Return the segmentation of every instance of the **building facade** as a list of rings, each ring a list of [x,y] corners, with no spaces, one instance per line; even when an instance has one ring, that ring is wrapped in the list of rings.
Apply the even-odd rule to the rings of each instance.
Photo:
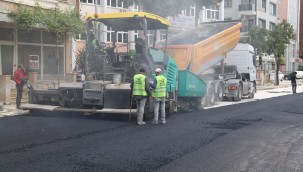
[[[242,35],[246,35],[253,26],[258,26],[262,28],[266,28],[268,30],[272,30],[280,22],[284,19],[288,21],[293,27],[296,33],[298,33],[298,24],[299,10],[298,6],[299,4],[299,0],[238,0],[225,0],[225,20],[241,20],[243,24],[242,31]],[[288,45],[287,51],[285,53],[285,66],[283,65],[281,66],[282,72],[287,73],[298,69],[298,53],[296,53],[298,50],[298,38]],[[269,72],[274,69],[274,59],[270,56],[264,56],[262,65],[261,69]]]
[[[300,11],[299,14],[300,18],[299,16],[299,36],[298,34],[299,38],[299,55],[302,60],[303,58],[303,2],[301,2],[299,0],[300,5],[299,3],[300,10],[298,11]]]
[[[14,70],[16,70],[18,64],[24,64],[25,68],[30,72],[32,71],[38,73],[40,79],[52,79],[53,74],[58,74],[63,75],[72,71],[71,60],[71,38],[63,38],[59,46],[59,63],[56,57],[56,46],[55,33],[48,32],[43,29],[38,28],[31,31],[27,34],[17,31],[14,27],[14,23],[6,16],[9,12],[14,10],[19,4],[29,8],[36,6],[37,1],[33,0],[20,1],[18,0],[2,0],[0,3],[0,75],[12,75]],[[76,0],[45,0],[37,3],[44,9],[52,9],[67,10],[76,7]]]
[[[295,40],[292,40],[285,51],[284,55],[285,59],[285,69],[288,73],[292,71],[298,70],[298,66],[303,64],[301,60],[299,58],[299,30],[300,6],[300,1],[298,0],[279,0],[278,11],[279,21],[285,20],[292,25],[296,36]]]
[[[248,32],[251,27],[256,26],[270,30],[272,30],[274,26],[278,23],[278,14],[277,12],[278,0],[224,0],[224,14],[225,20],[241,20],[243,25],[242,28],[242,33],[244,34]]]

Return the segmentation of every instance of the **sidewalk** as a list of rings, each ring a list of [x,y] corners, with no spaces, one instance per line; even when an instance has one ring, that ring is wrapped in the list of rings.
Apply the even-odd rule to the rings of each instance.
[[[22,110],[16,109],[16,106],[14,105],[3,105],[1,102],[0,107],[0,117],[10,116],[21,115],[29,114],[29,111],[27,110]]]

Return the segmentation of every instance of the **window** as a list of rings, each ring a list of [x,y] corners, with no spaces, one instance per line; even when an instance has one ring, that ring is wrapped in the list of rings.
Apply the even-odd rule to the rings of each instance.
[[[134,31],[134,39],[135,41],[138,37],[138,31]]]
[[[110,27],[107,27],[107,42],[113,42],[114,36],[114,31],[112,31]]]
[[[259,19],[258,26],[261,28],[266,28],[266,21],[262,19]]]
[[[224,8],[232,8],[232,0],[225,0],[224,3]]]
[[[7,41],[14,41],[14,30],[11,28],[0,28],[0,40]]]
[[[242,20],[242,25],[241,32],[248,32],[249,31],[248,28],[248,20]]]
[[[34,43],[41,43],[41,32],[37,30],[33,30],[29,31],[29,33],[25,34],[21,31],[18,31],[18,40],[19,42]]]
[[[128,43],[128,32],[117,32],[117,40],[115,41],[122,43]]]
[[[166,39],[166,30],[161,30],[160,33],[160,41],[162,41]]]
[[[242,20],[242,27],[241,32],[249,32],[252,27],[255,26],[255,20],[253,19],[249,19],[247,20]]]
[[[269,25],[269,30],[272,31],[273,31],[276,25],[275,23],[270,22]]]
[[[261,0],[260,4],[261,2],[260,7],[260,11],[266,12],[266,0]]]
[[[184,15],[187,16],[195,16],[195,7],[191,6],[190,7],[185,9],[184,11]]]
[[[96,1],[97,5],[100,5],[100,0],[80,0],[81,3],[88,4],[95,4]]]
[[[80,33],[82,34],[78,34],[76,37],[77,40],[86,40],[87,38],[86,33]]]
[[[63,74],[64,72],[65,59],[64,58],[64,50],[63,46],[58,48],[59,62],[56,57],[57,57],[56,52],[57,52],[57,48],[53,46],[44,46],[43,49],[43,72],[46,79],[52,80],[56,79],[57,76],[53,74]],[[59,70],[58,68],[59,66]]]
[[[29,55],[37,55],[35,56],[41,57],[41,46],[37,45],[26,45],[18,44],[18,62],[19,64],[23,64],[25,68],[29,70],[30,68],[29,62],[30,58]],[[40,57],[39,61],[39,68],[37,72],[40,73],[41,73],[41,65],[42,59]],[[46,63],[46,67],[51,68],[53,67]],[[56,48],[55,51],[53,52],[56,52]],[[56,57],[55,55],[54,57]]]
[[[276,4],[270,3],[270,12],[269,10],[270,14],[271,15],[276,16]]]
[[[120,0],[107,0],[107,6],[114,7],[123,8],[123,2]]]
[[[255,27],[255,20],[253,19],[249,19],[248,22],[248,30],[250,30],[254,25]]]
[[[43,31],[42,33],[43,39],[43,44],[57,44],[56,35],[56,33],[52,32],[47,32]],[[64,44],[64,40],[63,37],[59,37],[61,36],[57,37],[60,39],[58,41],[59,45],[63,45]]]
[[[207,16],[205,17],[209,20],[218,20],[219,18],[219,11],[217,10],[207,9],[206,12]]]
[[[117,32],[116,38],[116,42],[124,43],[128,43],[128,32]],[[107,27],[107,42],[114,42],[114,37],[115,35],[114,36],[115,32],[113,31],[112,31],[110,27]]]

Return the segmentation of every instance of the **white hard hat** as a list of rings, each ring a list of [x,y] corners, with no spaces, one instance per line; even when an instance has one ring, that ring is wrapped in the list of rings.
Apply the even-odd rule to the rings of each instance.
[[[154,72],[160,73],[163,71],[159,68],[158,68],[154,70],[156,71]]]

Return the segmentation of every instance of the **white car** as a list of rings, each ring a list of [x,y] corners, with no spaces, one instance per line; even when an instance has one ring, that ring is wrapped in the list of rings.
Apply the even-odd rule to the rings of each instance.
[[[296,71],[297,73],[296,77],[299,78],[303,78],[303,71]]]
[[[278,76],[279,80],[283,80],[284,78],[284,74],[283,73],[279,71],[278,74]],[[273,72],[271,73],[270,74],[270,80],[273,80],[271,81],[275,80],[275,73]],[[302,70],[302,72],[303,72],[303,71]]]

